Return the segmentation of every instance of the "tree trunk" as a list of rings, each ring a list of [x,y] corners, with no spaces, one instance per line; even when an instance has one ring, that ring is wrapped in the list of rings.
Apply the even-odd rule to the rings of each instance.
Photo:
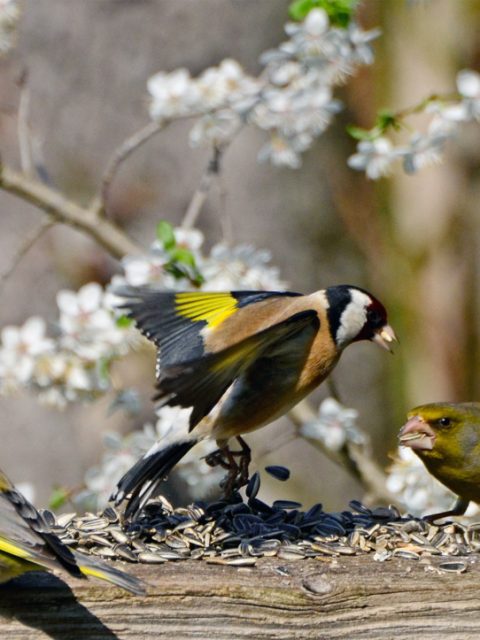
[[[437,568],[446,558],[436,558],[418,561],[398,559],[379,564],[370,556],[311,559],[289,562],[275,558],[261,559],[254,568],[212,565],[202,561],[169,562],[161,566],[134,566],[132,572],[148,581],[148,595],[136,598],[120,590],[92,580],[63,582],[46,574],[31,574],[0,588],[0,637],[8,640],[50,638],[58,640],[151,639],[179,640],[184,638],[237,640],[244,637],[253,640],[272,638],[277,640],[342,638],[396,640],[421,634],[422,640],[446,638],[462,640],[477,639],[480,632],[479,599],[480,569],[474,558],[463,559],[468,569],[464,574],[447,573]]]

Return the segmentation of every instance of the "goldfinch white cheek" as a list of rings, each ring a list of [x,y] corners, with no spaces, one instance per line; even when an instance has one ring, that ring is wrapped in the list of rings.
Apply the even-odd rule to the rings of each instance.
[[[340,325],[337,332],[336,341],[339,346],[346,345],[359,335],[367,320],[367,308],[371,303],[371,299],[366,294],[358,290],[350,289],[351,301],[346,307],[340,317]]]

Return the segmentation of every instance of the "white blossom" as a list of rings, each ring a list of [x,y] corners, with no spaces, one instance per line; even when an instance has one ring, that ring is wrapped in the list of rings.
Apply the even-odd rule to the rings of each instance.
[[[398,497],[398,499],[409,512],[416,516],[422,516],[450,509],[456,500],[456,496],[430,474],[428,473],[420,459],[410,448],[400,447],[396,453],[395,459],[390,468],[387,483],[387,489]],[[472,505],[467,512],[468,516],[473,515],[479,511],[478,506]]]
[[[0,0],[0,54],[4,54],[13,48],[15,42],[16,30],[19,18],[20,18],[20,8],[17,0]]]
[[[270,133],[270,141],[260,150],[259,159],[271,161],[275,165],[299,168],[301,155],[329,125],[333,117],[340,110],[340,101],[333,99],[333,88],[341,82],[360,64],[369,64],[374,60],[370,42],[379,35],[378,30],[364,31],[353,22],[347,30],[331,26],[326,12],[322,9],[312,9],[302,23],[290,23],[284,28],[289,38],[275,49],[265,52],[260,59],[265,68],[257,78],[247,74],[236,60],[225,59],[218,66],[209,68],[193,79],[185,68],[169,73],[160,72],[150,78],[147,87],[151,96],[150,115],[156,120],[187,116],[197,118],[189,134],[192,146],[203,144],[222,146],[232,141],[245,123],[256,126]]]
[[[317,419],[308,422],[300,427],[300,431],[301,435],[309,439],[318,440],[329,449],[333,451],[339,451],[349,441],[359,444],[363,444],[366,441],[364,436],[357,426],[358,412],[354,409],[345,407],[336,400],[330,397],[324,400],[319,407]]]
[[[133,286],[141,286],[150,283],[157,283],[161,284],[165,278],[165,266],[169,261],[169,257],[163,249],[159,249],[155,244],[147,254],[131,256],[127,256],[122,259],[122,265],[124,269],[126,282]]]
[[[205,279],[202,289],[212,291],[220,291],[240,289],[281,290],[286,289],[286,283],[280,280],[278,268],[270,266],[271,255],[269,251],[255,249],[252,245],[239,245],[231,247],[221,242],[213,247],[209,256],[204,259],[200,265],[201,271]]]
[[[442,162],[445,144],[446,140],[448,136],[444,133],[432,135],[424,135],[417,133],[412,137],[409,147],[397,150],[399,154],[403,155],[404,169],[406,173],[411,174],[415,173],[419,170]]]
[[[474,71],[468,70],[461,70],[457,76],[457,86],[459,93],[463,96],[462,105],[466,120],[475,120],[480,121],[480,74]]]
[[[160,72],[149,78],[147,88],[151,96],[150,109],[150,115],[153,120],[160,120],[186,115],[198,109],[200,95],[197,86],[190,76],[188,70],[182,68],[169,73]]]
[[[177,246],[187,249],[195,255],[200,256],[200,250],[204,242],[204,234],[200,230],[193,228],[176,227],[174,230],[174,235]]]
[[[57,293],[57,302],[60,312],[59,324],[62,331],[62,344],[73,352],[87,360],[96,361],[100,358],[108,355],[112,348],[123,350],[122,346],[125,342],[125,332],[117,326],[111,310],[106,308],[104,301],[104,291],[98,283],[89,283],[76,292],[64,290]]]
[[[6,392],[28,382],[34,372],[39,357],[53,350],[53,342],[45,336],[46,326],[45,321],[39,317],[31,317],[21,327],[5,326],[1,332],[0,355],[0,390]]]
[[[390,141],[384,137],[380,137],[373,140],[364,140],[359,142],[357,148],[357,153],[349,157],[348,162],[348,166],[353,169],[366,172],[367,177],[374,180],[390,174],[392,169],[392,164],[396,161],[399,156],[398,151],[394,149]]]
[[[231,110],[223,109],[205,115],[198,119],[189,133],[189,140],[192,147],[196,147],[205,144],[218,147],[230,141],[240,129],[242,125],[242,121],[238,114]]]

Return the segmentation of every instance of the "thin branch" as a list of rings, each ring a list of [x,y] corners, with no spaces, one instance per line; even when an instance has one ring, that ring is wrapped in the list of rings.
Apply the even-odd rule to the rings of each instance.
[[[27,78],[27,72],[24,71],[19,81],[20,91],[20,96],[17,120],[17,131],[20,155],[20,162],[23,173],[29,176],[34,175],[34,164],[32,158],[31,135],[29,123],[30,97],[30,91]]]
[[[107,211],[108,201],[111,184],[115,176],[121,165],[131,154],[165,127],[165,123],[158,123],[152,121],[128,138],[114,151],[107,164],[102,180],[100,191],[100,197],[98,197],[92,206],[92,210],[99,217],[105,215]]]
[[[37,241],[43,236],[45,232],[53,226],[56,222],[51,218],[46,218],[38,228],[26,238],[13,257],[11,264],[7,266],[6,270],[0,275],[0,294],[1,294],[8,280],[20,263],[23,258]]]
[[[229,243],[233,242],[233,226],[231,217],[227,210],[227,193],[224,182],[223,176],[219,175],[217,180],[218,188],[219,212],[221,231],[222,229],[222,240],[229,244]]]
[[[198,187],[194,193],[188,207],[181,225],[184,228],[188,229],[194,227],[198,217],[204,205],[213,181],[220,174],[220,168],[221,158],[224,150],[215,145],[212,157],[209,162],[207,167],[202,176]]]
[[[50,216],[57,222],[68,225],[81,231],[96,241],[114,257],[119,259],[128,254],[138,254],[143,250],[114,223],[104,218],[99,218],[94,211],[81,207],[47,185],[3,165],[0,174],[0,188],[16,196],[42,210]]]

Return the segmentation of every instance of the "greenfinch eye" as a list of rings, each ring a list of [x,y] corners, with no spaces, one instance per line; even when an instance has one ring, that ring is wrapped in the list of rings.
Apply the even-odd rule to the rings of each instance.
[[[451,419],[447,417],[442,417],[444,418],[441,418],[437,421],[440,426],[446,427],[450,425],[451,423]]]

